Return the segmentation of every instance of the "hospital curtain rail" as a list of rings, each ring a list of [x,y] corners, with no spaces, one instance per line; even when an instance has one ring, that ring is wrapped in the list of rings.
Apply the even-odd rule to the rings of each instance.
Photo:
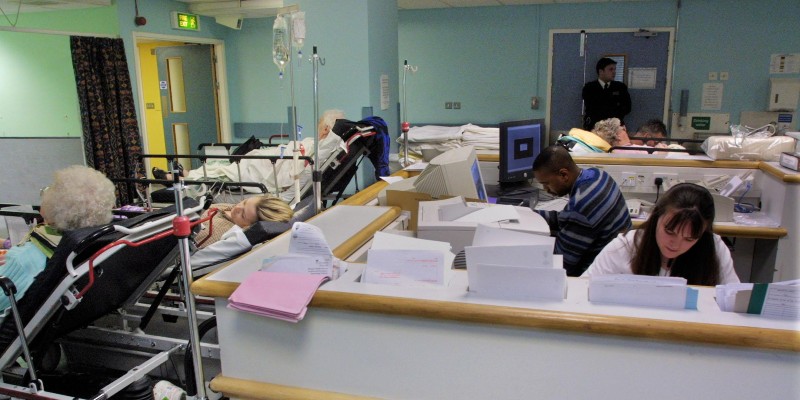
[[[137,161],[142,151],[141,140],[136,115],[133,93],[122,38],[109,38],[70,36],[70,42],[79,102],[86,159],[87,165],[100,171],[110,177],[136,178],[146,176],[143,165]],[[120,205],[131,204],[136,200],[135,187],[117,184],[117,198]]]

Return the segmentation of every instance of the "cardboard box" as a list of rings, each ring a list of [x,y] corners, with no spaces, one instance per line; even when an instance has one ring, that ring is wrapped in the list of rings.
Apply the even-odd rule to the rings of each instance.
[[[411,213],[409,224],[409,230],[417,231],[419,203],[421,201],[426,201],[439,200],[454,197],[452,196],[442,196],[438,198],[434,198],[430,194],[412,191],[400,190],[386,190],[386,206],[396,206]],[[464,201],[471,202],[485,202],[478,199],[469,199],[469,198]]]
[[[457,254],[467,246],[472,245],[478,222],[470,222],[454,220],[441,220],[440,207],[447,206],[448,199],[443,202],[437,202],[417,203],[418,208],[417,217],[417,237],[423,239],[447,242],[451,244],[453,253]],[[491,226],[521,232],[549,236],[550,230],[546,221],[538,214],[526,207],[515,207],[518,214],[518,219],[495,222],[484,222]],[[489,207],[511,207],[509,206],[499,206],[489,205]],[[452,199],[460,203],[461,199]]]
[[[783,167],[796,171],[800,171],[800,153],[796,152],[792,153],[793,152],[782,152],[779,159],[779,164]]]

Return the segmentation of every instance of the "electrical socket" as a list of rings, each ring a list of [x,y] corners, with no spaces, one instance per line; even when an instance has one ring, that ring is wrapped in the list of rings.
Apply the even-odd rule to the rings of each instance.
[[[674,173],[654,173],[653,176],[652,184],[655,185],[655,181],[658,177],[662,179],[662,187],[667,188],[679,182],[678,174]]]
[[[453,107],[453,103],[451,102],[445,102],[445,109],[452,109]]]
[[[621,174],[620,187],[635,187],[641,183],[643,183],[645,178],[644,175],[638,174],[634,172],[624,172]]]

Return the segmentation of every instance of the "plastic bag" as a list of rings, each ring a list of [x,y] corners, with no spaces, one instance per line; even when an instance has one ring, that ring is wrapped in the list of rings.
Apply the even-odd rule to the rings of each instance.
[[[753,128],[743,125],[732,125],[730,128],[731,134],[740,144],[747,138],[764,138],[773,136],[775,133],[775,126],[771,124],[767,124],[759,128]]]
[[[793,151],[796,142],[793,138],[785,136],[774,136],[775,130],[773,125],[769,124],[759,128],[755,129],[742,125],[734,125],[730,126],[731,136],[710,136],[701,145],[702,150],[712,159],[733,160],[772,161],[778,161],[782,152]]]

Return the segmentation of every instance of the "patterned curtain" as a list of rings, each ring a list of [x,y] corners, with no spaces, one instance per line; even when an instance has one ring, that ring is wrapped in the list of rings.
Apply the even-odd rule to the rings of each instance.
[[[78,94],[83,131],[84,149],[88,166],[100,171],[110,178],[133,178],[146,176],[139,156],[142,152],[141,143],[128,67],[122,39],[72,36],[70,41]],[[117,196],[120,205],[132,204],[137,198],[134,185],[117,184]]]

